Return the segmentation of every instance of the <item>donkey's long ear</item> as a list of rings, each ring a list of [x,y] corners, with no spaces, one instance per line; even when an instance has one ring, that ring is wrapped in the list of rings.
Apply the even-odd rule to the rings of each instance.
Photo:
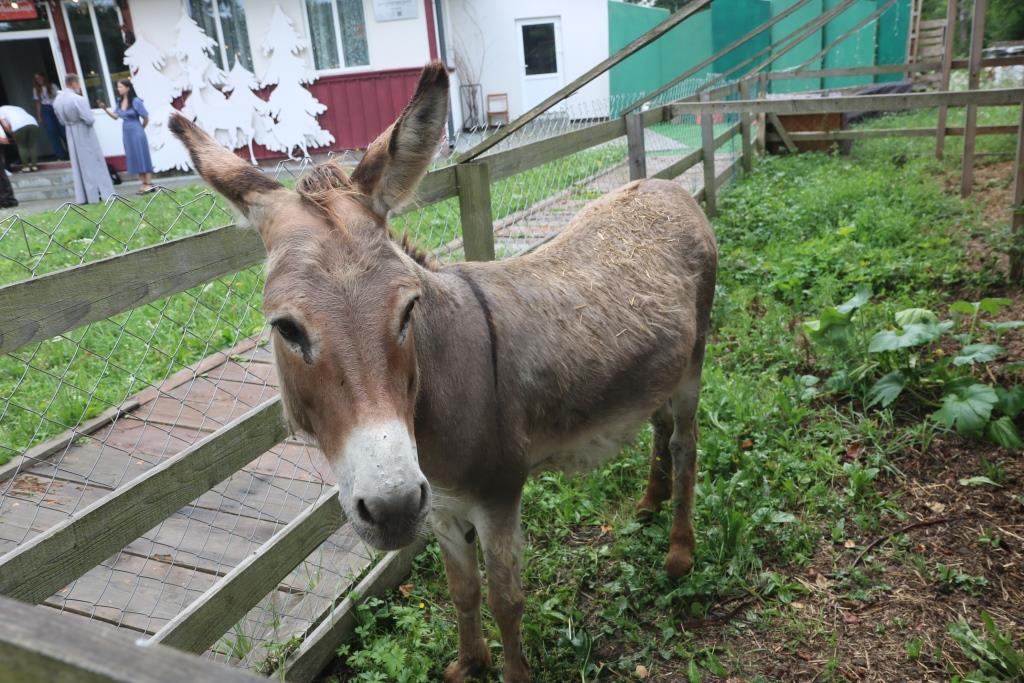
[[[173,134],[182,142],[189,152],[194,165],[201,177],[242,212],[247,218],[251,217],[254,209],[270,201],[280,193],[288,192],[281,184],[269,178],[257,169],[220,145],[216,140],[180,113],[176,112],[171,115],[168,125]]]
[[[361,191],[371,198],[373,210],[382,217],[390,210],[397,208],[410,199],[437,151],[442,131],[447,119],[449,80],[444,64],[434,61],[424,68],[412,99],[395,122],[370,145],[364,157],[352,173],[351,179]]]

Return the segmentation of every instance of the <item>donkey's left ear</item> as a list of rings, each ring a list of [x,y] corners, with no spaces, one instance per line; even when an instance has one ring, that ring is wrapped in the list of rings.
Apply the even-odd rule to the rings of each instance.
[[[366,153],[351,175],[352,182],[371,199],[371,209],[384,218],[388,211],[396,209],[410,199],[436,153],[443,129],[447,120],[449,81],[445,66],[436,60],[424,68],[412,99],[395,122],[370,145]]]

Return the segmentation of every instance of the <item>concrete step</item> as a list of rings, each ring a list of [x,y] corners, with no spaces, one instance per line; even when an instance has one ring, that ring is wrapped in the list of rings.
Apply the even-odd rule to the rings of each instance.
[[[70,170],[61,170],[57,171],[41,171],[33,173],[15,173],[9,177],[16,197],[21,201],[30,201],[46,199],[66,199],[72,197],[74,192],[73,180]]]

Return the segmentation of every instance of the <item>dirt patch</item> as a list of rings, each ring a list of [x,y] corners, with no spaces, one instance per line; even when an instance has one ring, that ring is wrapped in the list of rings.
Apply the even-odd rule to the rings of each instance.
[[[1024,619],[1024,505],[1019,496],[1024,487],[1024,461],[1020,454],[953,436],[935,440],[922,452],[909,452],[893,463],[901,472],[887,475],[880,484],[879,493],[902,509],[902,514],[883,515],[883,527],[867,532],[850,531],[840,544],[823,537],[811,565],[803,569],[772,568],[804,586],[804,593],[787,603],[736,598],[725,601],[703,620],[679,625],[696,637],[693,647],[716,651],[728,674],[718,678],[702,667],[702,680],[746,681],[761,678],[790,681],[837,680],[886,682],[899,680],[946,681],[953,670],[963,675],[973,669],[947,631],[950,624],[964,617],[977,629],[981,610],[987,611],[1001,628],[1022,632]],[[647,681],[687,681],[688,661],[669,660],[650,667]],[[595,651],[596,660],[613,661],[631,653],[622,641],[605,641]],[[999,470],[1000,486],[960,484],[963,480]],[[856,511],[850,509],[845,528],[856,531]]]
[[[975,169],[972,200],[982,212],[985,229],[983,233],[970,235],[967,242],[967,254],[968,262],[974,270],[979,271],[994,268],[1004,274],[1008,272],[1008,255],[994,247],[992,237],[993,231],[1006,230],[1010,217],[1010,208],[1013,204],[1013,177],[1015,165],[1013,161],[1005,161],[980,165]],[[948,192],[959,194],[960,177],[951,175],[946,177],[944,184]]]

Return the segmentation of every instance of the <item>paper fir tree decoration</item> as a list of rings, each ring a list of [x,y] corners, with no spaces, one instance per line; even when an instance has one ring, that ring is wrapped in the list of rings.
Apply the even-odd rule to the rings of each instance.
[[[272,150],[286,153],[290,159],[294,159],[293,150],[298,149],[303,157],[309,157],[308,149],[328,145],[334,141],[334,137],[318,125],[317,116],[326,110],[326,106],[319,102],[303,85],[316,81],[316,73],[308,67],[302,53],[307,45],[294,28],[291,19],[276,5],[262,49],[269,61],[261,82],[264,87],[276,86],[268,99],[269,113],[274,119],[273,138],[266,146]]]
[[[227,74],[210,58],[217,44],[187,14],[183,15],[177,26],[178,34],[175,53],[181,72],[178,84],[182,92],[187,93],[181,112],[203,129],[215,136],[220,143],[229,148],[237,148],[234,123],[231,119],[226,97],[217,86],[223,85],[227,80]]]
[[[256,164],[252,146],[254,142],[273,150],[280,145],[273,133],[274,122],[269,116],[269,104],[254,93],[259,87],[256,76],[244,67],[238,58],[228,75],[223,90],[230,93],[226,103],[228,120],[232,122],[236,147],[247,146],[251,163]]]

